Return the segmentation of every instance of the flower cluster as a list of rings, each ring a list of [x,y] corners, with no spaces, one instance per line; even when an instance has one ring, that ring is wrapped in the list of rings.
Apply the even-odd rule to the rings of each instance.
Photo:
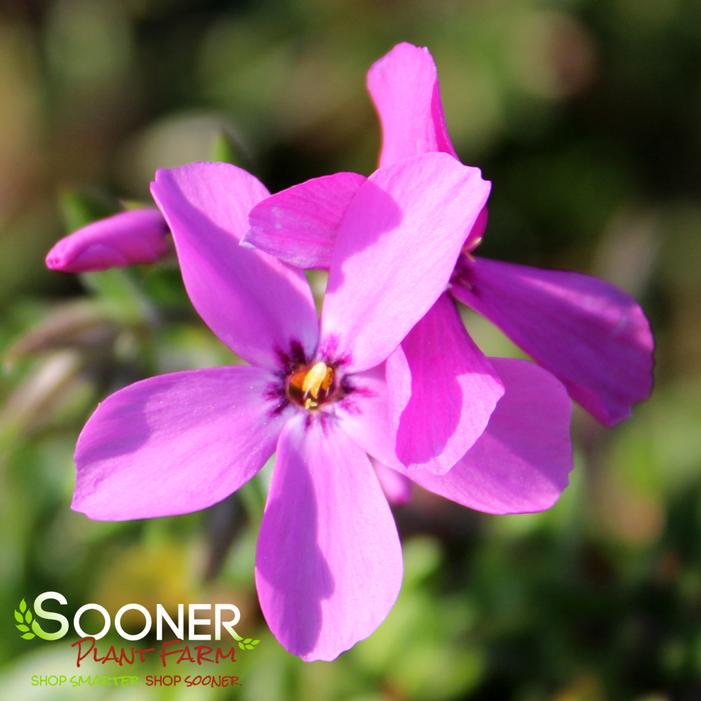
[[[198,163],[158,171],[150,189],[156,208],[127,212],[93,224],[59,241],[46,258],[50,268],[73,272],[155,261],[174,246],[188,298],[213,333],[248,364],[179,372],[143,380],[114,393],[99,405],[79,436],[75,456],[77,471],[73,508],[94,519],[121,520],[180,514],[211,506],[241,487],[275,454],[275,465],[258,541],[255,578],[262,611],[272,632],[289,651],[307,660],[331,660],[368,635],[383,621],[398,595],[402,577],[402,549],[388,502],[405,500],[412,483],[468,507],[496,515],[547,510],[565,489],[572,464],[569,429],[572,398],[606,425],[622,420],[651,390],[653,341],[646,319],[636,301],[605,282],[572,272],[544,271],[475,256],[486,229],[490,185],[477,169],[459,162],[446,129],[436,69],[428,50],[401,43],[370,68],[367,85],[382,125],[383,143],[378,169],[368,176],[345,172],[312,179],[271,196],[255,176],[230,164]],[[455,302],[468,305],[500,328],[535,361],[485,357],[469,336]],[[319,316],[303,268],[328,269],[327,289]]]

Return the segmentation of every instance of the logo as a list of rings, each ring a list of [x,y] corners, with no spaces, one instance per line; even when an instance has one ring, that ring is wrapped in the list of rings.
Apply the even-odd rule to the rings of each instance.
[[[46,633],[40,626],[33,614],[31,609],[27,605],[24,597],[20,602],[18,608],[14,612],[14,616],[16,623],[16,627],[20,632],[21,637],[28,640],[37,637],[46,640],[54,640],[59,638],[54,634]]]
[[[122,606],[116,613],[113,620],[108,610],[96,602],[81,605],[72,618],[72,629],[82,639],[101,640],[114,628],[119,637],[129,641],[141,640],[154,633],[157,641],[163,641],[166,633],[180,640],[219,641],[228,635],[236,642],[241,650],[249,651],[255,649],[260,640],[239,635],[234,628],[240,619],[240,611],[236,605],[227,603],[202,603],[178,604],[176,613],[173,618],[162,604],[157,604],[153,613],[141,604],[131,603]],[[57,611],[45,608],[45,604],[52,602],[59,606],[67,606],[68,602],[65,596],[58,592],[49,591],[38,595],[30,608],[23,597],[14,613],[15,624],[21,638],[28,640],[38,638],[48,641],[60,640],[70,632],[71,624],[68,617]],[[135,614],[143,619],[143,627],[137,632],[127,632],[122,625],[122,620],[127,613],[133,618]],[[99,630],[85,631],[83,617],[92,610],[102,622]],[[51,622],[52,628],[58,623],[58,628],[48,633],[39,620]]]

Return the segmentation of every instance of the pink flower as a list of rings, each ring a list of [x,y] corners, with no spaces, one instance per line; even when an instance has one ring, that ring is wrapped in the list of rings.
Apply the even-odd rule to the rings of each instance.
[[[153,208],[143,208],[119,213],[91,223],[59,240],[51,249],[46,257],[46,264],[49,269],[70,273],[75,273],[105,270],[114,267],[122,267],[137,264],[154,262],[165,255],[170,249],[167,227],[160,212]]]
[[[495,368],[484,356],[467,334],[452,304],[437,303],[387,360],[387,372],[391,387],[390,408],[392,431],[397,437],[397,452],[402,464],[413,470],[426,469],[439,475],[444,474],[462,458],[483,433],[498,402],[504,394],[504,386]],[[327,268],[333,251],[337,231],[343,224],[347,209],[354,206],[356,193],[366,180],[356,173],[338,173],[313,179],[278,193],[253,208],[250,218],[251,228],[243,239],[244,245],[254,246],[298,267]],[[469,228],[456,232],[463,243],[468,232],[480,224],[482,207],[475,215]],[[438,217],[422,233],[430,240]],[[401,266],[399,259],[394,266]]]
[[[474,257],[487,224],[486,206],[470,231],[465,233],[464,249],[447,289],[450,295],[488,318],[538,363],[556,376],[566,387],[570,395],[600,421],[611,426],[629,416],[633,403],[646,399],[651,392],[653,340],[647,319],[635,300],[607,282],[573,272],[550,271]],[[393,423],[398,432],[397,453],[406,466],[425,466],[438,475],[451,467],[461,449],[468,449],[473,437],[453,417],[469,415],[471,398],[467,390],[457,391],[465,377],[465,368],[480,368],[484,380],[487,375],[485,362],[466,334],[461,332],[452,305],[442,299],[414,329],[386,365],[390,387],[412,386],[403,405],[392,390],[391,397]],[[424,152],[444,152],[455,156],[446,128],[435,64],[427,49],[401,43],[373,65],[368,74],[368,88],[381,121],[383,138],[380,163],[384,166]],[[356,174],[341,173],[312,180],[279,193],[257,206],[251,214],[251,228],[244,240],[297,266],[324,268],[346,206],[353,201],[354,191],[364,181]],[[425,363],[425,348],[439,349],[444,362]],[[475,408],[481,422],[489,413],[487,404]],[[452,387],[453,412],[443,399]]]
[[[320,322],[304,275],[267,254],[238,245],[252,207],[269,195],[261,183],[243,170],[224,164],[196,164],[158,172],[151,191],[172,233],[186,289],[196,310],[214,333],[250,365],[187,371],[151,378],[122,389],[100,404],[80,434],[76,450],[77,477],[73,508],[95,519],[116,520],[173,515],[204,508],[227,497],[257,473],[274,451],[277,456],[257,547],[256,582],[262,610],[273,633],[288,650],[306,660],[332,659],[379,626],[396,599],[402,578],[401,547],[393,519],[370,456],[400,472],[388,419],[387,388],[381,365],[412,327],[434,305],[448,283],[465,236],[483,206],[489,189],[477,171],[444,154],[433,152],[376,171],[357,190],[336,236]],[[526,511],[547,508],[563,490],[571,464],[569,437],[569,403],[561,385],[542,371],[517,360],[498,361],[498,372],[511,391],[497,409],[487,432],[474,444],[465,474],[417,480],[426,488],[486,511]],[[528,447],[516,457],[510,447],[512,440]]]

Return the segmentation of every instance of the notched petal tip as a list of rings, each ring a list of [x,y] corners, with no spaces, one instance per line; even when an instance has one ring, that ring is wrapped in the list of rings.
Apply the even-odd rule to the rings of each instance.
[[[457,157],[447,130],[440,92],[437,68],[429,49],[402,42],[397,45],[372,65],[368,71],[366,84],[382,126],[383,140],[380,159],[381,165],[388,165],[422,152],[443,151]]]

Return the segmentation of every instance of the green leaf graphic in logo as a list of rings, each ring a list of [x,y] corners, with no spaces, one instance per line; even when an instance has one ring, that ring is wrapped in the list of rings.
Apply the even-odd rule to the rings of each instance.
[[[237,640],[239,648],[243,650],[254,650],[261,640],[250,638],[243,638],[239,635],[234,632],[232,634],[235,640]]]
[[[14,616],[16,623],[16,627],[20,632],[22,639],[32,639],[35,637],[35,633],[30,631],[30,625],[32,622],[33,616],[30,609],[28,607],[24,598],[20,601],[18,609],[14,610]]]
[[[38,637],[45,640],[53,640],[58,639],[59,635],[45,632],[40,626],[26,602],[24,598],[20,601],[18,608],[14,610],[15,625],[23,639],[29,640]]]
[[[250,638],[246,638],[239,642],[239,647],[244,650],[253,650],[259,644],[260,640]]]

